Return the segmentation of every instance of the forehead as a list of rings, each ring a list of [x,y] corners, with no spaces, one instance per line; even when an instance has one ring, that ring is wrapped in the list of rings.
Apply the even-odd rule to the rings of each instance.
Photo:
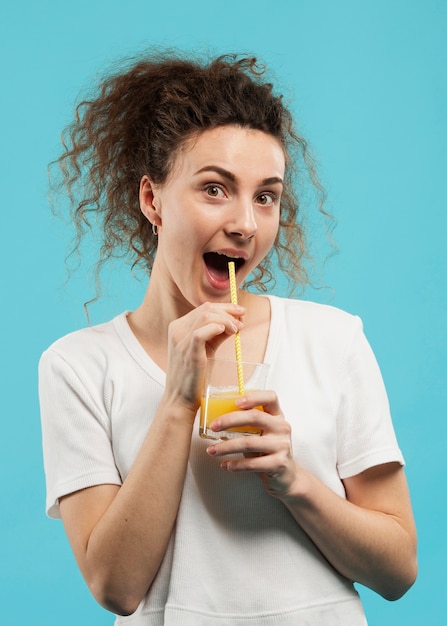
[[[187,173],[192,174],[204,167],[211,164],[223,167],[231,171],[240,169],[247,170],[253,170],[259,172],[259,178],[266,178],[272,176],[284,177],[285,163],[285,157],[284,150],[280,142],[273,136],[262,131],[234,126],[223,126],[203,131],[186,140],[175,156],[171,174]]]

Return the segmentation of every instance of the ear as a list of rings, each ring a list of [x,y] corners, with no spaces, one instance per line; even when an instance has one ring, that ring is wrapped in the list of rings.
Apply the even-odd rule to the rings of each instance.
[[[139,196],[140,208],[143,214],[148,220],[152,224],[156,226],[161,226],[161,204],[157,194],[157,188],[147,175],[144,175],[140,182]]]

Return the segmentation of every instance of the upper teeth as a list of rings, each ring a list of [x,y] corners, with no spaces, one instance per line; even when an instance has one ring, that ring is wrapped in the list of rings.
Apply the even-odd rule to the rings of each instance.
[[[216,253],[219,255],[228,257],[229,258],[233,258],[237,259],[242,258],[242,256],[234,255],[232,255],[230,256],[222,252],[217,251]]]

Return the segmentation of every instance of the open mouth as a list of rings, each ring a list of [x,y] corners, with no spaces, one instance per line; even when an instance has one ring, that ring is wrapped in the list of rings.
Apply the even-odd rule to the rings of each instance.
[[[228,263],[232,261],[235,263],[236,272],[246,261],[240,257],[233,257],[223,254],[215,252],[209,252],[204,254],[204,261],[211,276],[219,281],[228,281],[229,279]]]

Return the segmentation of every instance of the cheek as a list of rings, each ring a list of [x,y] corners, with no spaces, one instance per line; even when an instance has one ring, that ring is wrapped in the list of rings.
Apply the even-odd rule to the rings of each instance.
[[[168,256],[173,262],[184,265],[189,257],[197,255],[197,249],[201,247],[206,236],[206,232],[207,225],[199,221],[196,216],[187,211],[187,207],[169,214],[169,217],[165,214],[161,236],[163,243],[164,254]]]
[[[279,228],[279,215],[275,215],[275,216],[265,221],[262,225],[262,247],[270,249],[274,244],[277,237],[278,232]],[[260,232],[261,228],[257,230]]]
[[[277,230],[274,226],[271,231],[264,234],[263,239],[258,239],[257,250],[255,262],[256,266],[260,264],[264,258],[268,255],[270,251],[273,247],[275,243]]]

